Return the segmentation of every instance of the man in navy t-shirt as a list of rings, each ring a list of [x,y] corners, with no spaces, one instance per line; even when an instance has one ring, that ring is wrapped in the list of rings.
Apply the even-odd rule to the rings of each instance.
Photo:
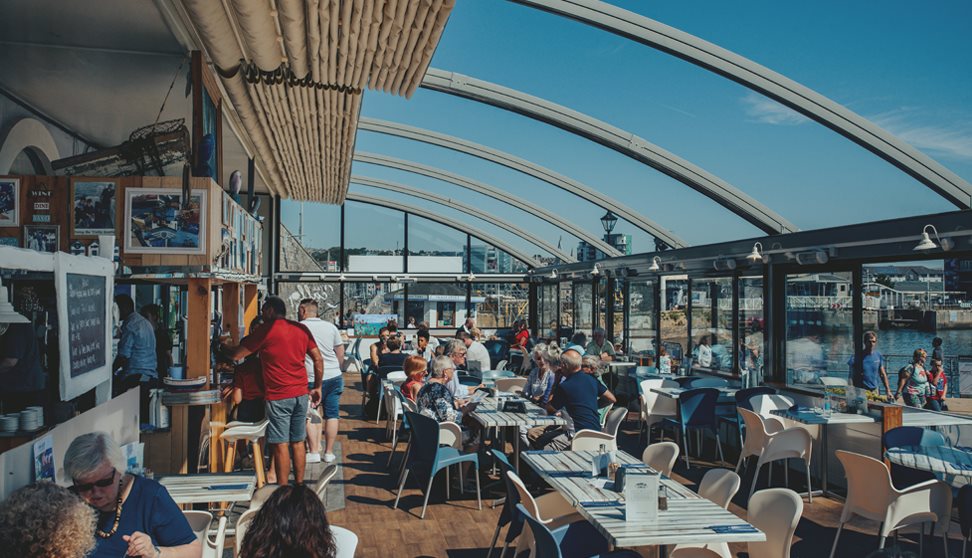
[[[582,354],[576,349],[572,348],[565,351],[560,357],[561,374],[566,378],[554,387],[547,409],[548,413],[553,414],[563,409],[573,422],[573,427],[568,429],[548,429],[542,433],[532,431],[528,435],[534,448],[551,446],[557,449],[569,449],[570,439],[575,432],[586,429],[597,431],[601,431],[599,408],[613,404],[617,401],[614,395],[591,375],[581,372]]]
[[[886,394],[891,395],[888,379],[883,362],[883,355],[876,349],[877,341],[877,334],[872,331],[866,331],[863,337],[864,347],[860,364],[855,366],[855,357],[851,357],[848,361],[851,371],[852,382],[855,387],[862,388],[872,391],[878,390],[882,383]]]

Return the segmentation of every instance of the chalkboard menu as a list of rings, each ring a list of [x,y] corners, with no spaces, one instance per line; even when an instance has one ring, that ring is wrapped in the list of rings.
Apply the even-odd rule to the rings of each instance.
[[[71,377],[76,377],[106,365],[105,333],[106,329],[106,294],[107,282],[105,277],[72,273],[67,273],[67,312],[70,353],[69,357]]]

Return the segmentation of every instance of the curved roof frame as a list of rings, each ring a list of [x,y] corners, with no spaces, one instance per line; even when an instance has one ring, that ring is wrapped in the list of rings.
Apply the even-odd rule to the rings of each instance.
[[[578,237],[593,245],[606,254],[613,256],[618,256],[622,255],[618,250],[567,220],[512,194],[490,185],[477,181],[437,168],[406,160],[398,159],[372,153],[362,152],[355,152],[354,160],[359,162],[377,165],[422,175],[449,183],[490,197],[522,210],[529,208],[531,214],[544,220]]]
[[[357,129],[390,135],[421,142],[449,149],[489,161],[520,172],[574,194],[602,208],[610,210],[633,225],[675,248],[688,246],[683,240],[657,223],[608,196],[591,187],[517,156],[460,138],[424,129],[390,121],[361,117]]]
[[[797,231],[797,227],[778,214],[727,182],[682,158],[638,136],[577,111],[519,91],[463,75],[430,67],[420,87],[491,105],[552,125],[605,146],[645,164],[698,191],[767,233],[783,233]]]
[[[493,214],[451,198],[437,195],[417,188],[389,181],[355,175],[351,175],[350,183],[401,193],[442,205],[483,220],[499,228],[516,235],[568,263],[573,263],[577,260],[557,247],[537,236],[518,227],[507,220],[502,219]]]
[[[911,145],[843,106],[808,88],[744,57],[695,36],[626,10],[595,0],[510,0],[517,3],[569,18],[604,30],[685,60],[771,98],[842,135],[892,164],[960,208],[965,209],[972,207],[972,185]]]
[[[409,204],[398,201],[391,201],[383,198],[348,192],[346,200],[370,204],[408,213],[433,221],[470,235],[501,249],[524,263],[530,268],[538,267],[542,264],[532,256],[514,247],[502,240],[486,232],[467,224],[463,224],[463,229],[459,229],[454,223],[443,217],[428,213],[425,209]]]

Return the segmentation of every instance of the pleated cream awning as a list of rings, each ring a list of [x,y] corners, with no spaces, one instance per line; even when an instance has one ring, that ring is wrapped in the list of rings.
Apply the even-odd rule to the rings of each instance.
[[[410,97],[422,81],[456,0],[181,0],[214,65],[268,175],[270,189],[284,197],[338,204],[343,202],[347,191],[362,93],[367,88]]]

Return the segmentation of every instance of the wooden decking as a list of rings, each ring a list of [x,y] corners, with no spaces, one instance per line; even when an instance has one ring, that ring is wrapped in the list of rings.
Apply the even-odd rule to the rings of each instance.
[[[485,558],[501,508],[490,508],[491,500],[502,495],[500,484],[483,492],[483,511],[477,511],[474,492],[460,497],[454,488],[451,499],[446,503],[444,493],[444,474],[436,481],[425,520],[419,519],[423,496],[415,483],[407,484],[398,509],[392,509],[395,497],[397,470],[404,449],[401,443],[391,471],[386,466],[391,444],[384,439],[384,418],[379,425],[361,419],[360,393],[356,375],[346,375],[347,386],[342,398],[340,435],[344,456],[344,481],[346,508],[328,514],[329,522],[352,529],[360,538],[356,557],[418,557]],[[798,527],[791,557],[828,557],[842,507],[840,500],[814,497],[813,504],[805,502],[804,515]],[[856,519],[843,531],[837,557],[863,557],[877,549],[877,523]],[[622,425],[621,446],[634,455],[640,455],[644,442],[637,439],[637,423],[633,420]],[[691,470],[685,471],[684,460],[679,460],[673,477],[694,488],[706,469],[693,463]],[[751,472],[745,472],[741,491],[730,506],[731,511],[745,517],[745,497],[752,479]],[[917,553],[917,527],[900,536],[899,547]],[[944,554],[941,541],[925,537],[925,557],[938,557]],[[953,523],[949,546],[951,556],[960,556],[961,543],[957,525]],[[774,473],[774,486],[781,486],[783,476],[781,468]],[[657,556],[655,549],[638,548],[644,557]],[[793,489],[803,490],[795,474],[790,476]],[[732,547],[733,553],[745,553],[744,544]],[[706,456],[714,456],[714,448],[706,444]],[[727,458],[735,460],[735,452],[727,448]],[[766,483],[765,467],[760,486]],[[712,463],[701,463],[706,467],[717,466]],[[733,468],[734,462],[720,466]]]

